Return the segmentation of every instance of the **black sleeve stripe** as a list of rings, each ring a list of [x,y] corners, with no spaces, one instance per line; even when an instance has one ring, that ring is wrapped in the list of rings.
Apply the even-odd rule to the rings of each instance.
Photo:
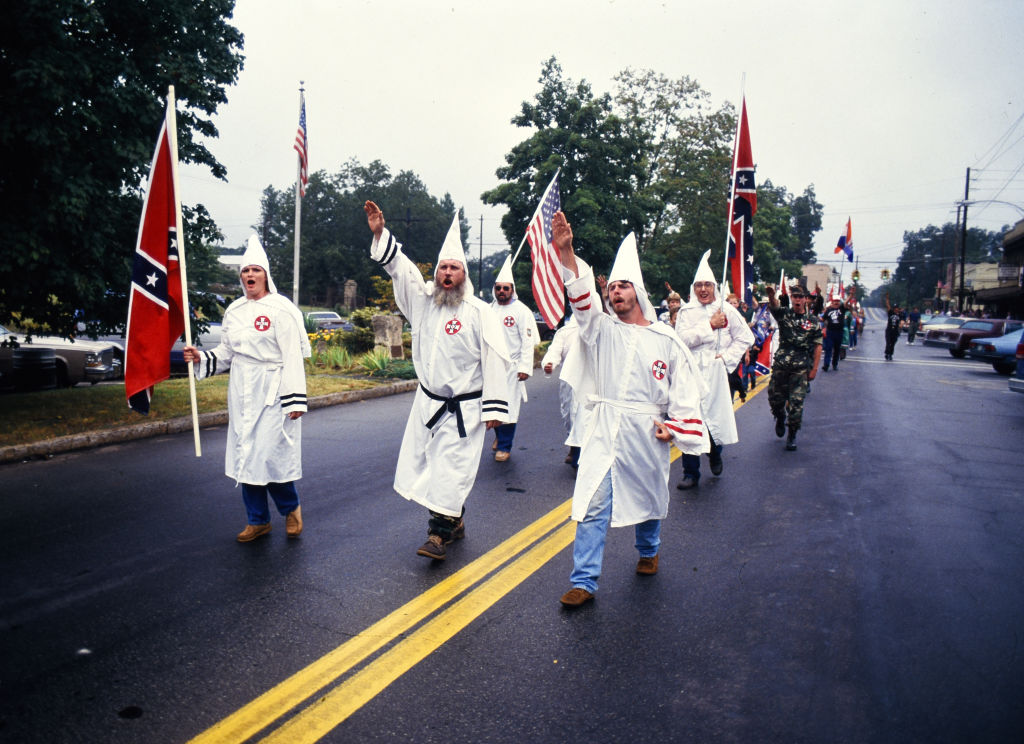
[[[500,406],[483,406],[481,410],[484,412],[489,412],[508,413],[508,409],[506,405],[505,407]]]
[[[397,242],[394,237],[395,236],[389,234],[388,242],[383,257],[378,262],[381,266],[385,266],[393,260],[398,250]]]
[[[283,395],[281,397],[282,404],[295,403],[305,403],[308,397],[304,394],[298,393]]]
[[[483,405],[492,404],[496,404],[501,405],[507,407],[508,405],[507,400],[501,399],[489,399],[487,400],[482,400],[481,403]]]

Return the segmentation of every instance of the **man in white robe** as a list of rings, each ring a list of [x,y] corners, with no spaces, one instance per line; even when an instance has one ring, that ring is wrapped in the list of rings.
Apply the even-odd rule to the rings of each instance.
[[[278,293],[271,278],[267,256],[257,237],[251,236],[242,259],[240,276],[245,294],[230,304],[224,313],[220,345],[208,351],[191,346],[184,348],[184,360],[193,363],[197,379],[230,371],[228,398],[229,419],[224,473],[241,485],[249,523],[236,539],[247,543],[271,531],[268,494],[285,520],[287,537],[298,537],[304,527],[295,481],[301,478],[301,417],[307,409],[304,358],[311,355],[301,312],[293,303]]]
[[[550,375],[556,369],[561,367],[576,344],[579,332],[579,325],[571,314],[569,319],[556,331],[541,362],[545,375]],[[559,376],[559,391],[560,413],[567,437],[571,437],[576,422],[579,417],[581,407],[570,383]],[[565,459],[566,464],[577,467],[580,453],[580,445],[567,441],[569,451]]]
[[[753,334],[742,315],[730,304],[721,301],[714,275],[708,262],[710,250],[703,255],[691,286],[690,300],[678,313],[675,328],[681,339],[696,359],[708,391],[702,400],[703,416],[710,434],[709,464],[713,475],[719,475],[723,470],[722,447],[738,441],[731,391],[728,380],[729,371],[734,370],[754,341]],[[684,453],[682,459],[684,477],[677,487],[682,490],[697,487],[700,477],[700,457]]]
[[[494,300],[490,306],[500,319],[504,329],[505,337],[512,364],[509,370],[508,387],[509,420],[495,428],[495,439],[493,447],[496,462],[504,462],[510,459],[511,451],[521,404],[527,401],[525,382],[533,373],[534,348],[539,340],[537,327],[532,311],[517,298],[510,260],[507,256],[493,287]]]
[[[560,211],[552,221],[552,242],[559,251],[567,294],[579,326],[579,342],[588,350],[573,385],[579,394],[587,393],[584,405],[591,407],[572,502],[572,519],[578,522],[573,552],[574,567],[570,577],[572,588],[559,600],[570,609],[591,601],[597,589],[608,526],[634,525],[638,555],[637,574],[652,575],[658,571],[661,521],[667,515],[671,442],[684,452],[698,454],[707,451],[707,436],[700,414],[701,383],[691,356],[672,329],[657,321],[643,284],[633,233],[624,240],[607,283],[611,315],[603,313],[598,305],[592,269],[573,252],[571,227]]]
[[[412,353],[419,384],[408,419],[397,464],[394,487],[400,495],[429,509],[428,540],[416,553],[434,560],[446,559],[446,545],[464,536],[464,504],[475,481],[486,431],[509,419],[507,377],[510,360],[499,319],[485,302],[473,296],[456,216],[440,251],[433,283],[425,282],[415,264],[402,253],[401,246],[386,228],[383,214],[377,205],[368,200],[364,207],[373,237],[370,254],[392,278],[396,303],[412,328]]]

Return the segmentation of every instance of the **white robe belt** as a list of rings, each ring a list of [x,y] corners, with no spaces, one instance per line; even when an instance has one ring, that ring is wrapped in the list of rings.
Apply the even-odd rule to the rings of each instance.
[[[657,415],[664,415],[664,408],[655,404],[633,401],[624,401],[605,398],[595,395],[588,395],[586,399],[585,407],[589,410],[593,409],[597,404],[606,404],[626,411],[631,413]]]
[[[482,397],[482,390],[450,397],[441,396],[433,393],[425,388],[421,382],[420,387],[429,398],[444,402],[426,424],[427,429],[431,429],[446,411],[455,414],[460,438],[465,438],[467,435],[460,403],[462,402]]]

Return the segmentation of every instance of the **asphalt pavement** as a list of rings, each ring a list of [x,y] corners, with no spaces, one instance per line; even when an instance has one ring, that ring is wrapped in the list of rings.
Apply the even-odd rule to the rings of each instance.
[[[774,435],[763,386],[736,412],[741,441],[725,449],[722,477],[705,472],[698,490],[673,493],[657,577],[637,577],[631,529],[611,530],[597,599],[579,611],[564,611],[557,599],[569,586],[573,470],[564,464],[554,378],[533,377],[511,461],[497,464],[486,447],[467,511],[467,535],[440,565],[414,555],[425,536],[425,512],[391,490],[395,459],[412,397],[410,393],[318,409],[303,417],[304,477],[299,484],[307,528],[299,540],[287,540],[279,517],[270,536],[244,546],[232,539],[245,521],[239,493],[223,472],[224,425],[203,429],[203,458],[194,457],[190,433],[168,434],[0,466],[0,571],[0,739],[21,742],[327,741],[332,742],[636,742],[640,737],[673,742],[999,742],[1024,740],[1024,672],[1018,651],[1024,625],[1024,515],[1019,463],[1024,403],[991,368],[900,341],[894,362],[883,361],[880,325],[873,322],[859,348],[813,384],[795,454]]]

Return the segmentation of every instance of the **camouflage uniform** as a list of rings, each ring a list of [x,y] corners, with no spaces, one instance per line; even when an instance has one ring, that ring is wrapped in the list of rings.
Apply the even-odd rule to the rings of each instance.
[[[795,433],[801,426],[804,399],[809,389],[808,373],[814,363],[815,346],[822,344],[822,333],[818,320],[810,314],[799,315],[791,308],[778,307],[770,310],[778,323],[780,343],[772,364],[772,373],[768,391],[769,402],[772,414],[775,418],[786,417],[791,431]]]

